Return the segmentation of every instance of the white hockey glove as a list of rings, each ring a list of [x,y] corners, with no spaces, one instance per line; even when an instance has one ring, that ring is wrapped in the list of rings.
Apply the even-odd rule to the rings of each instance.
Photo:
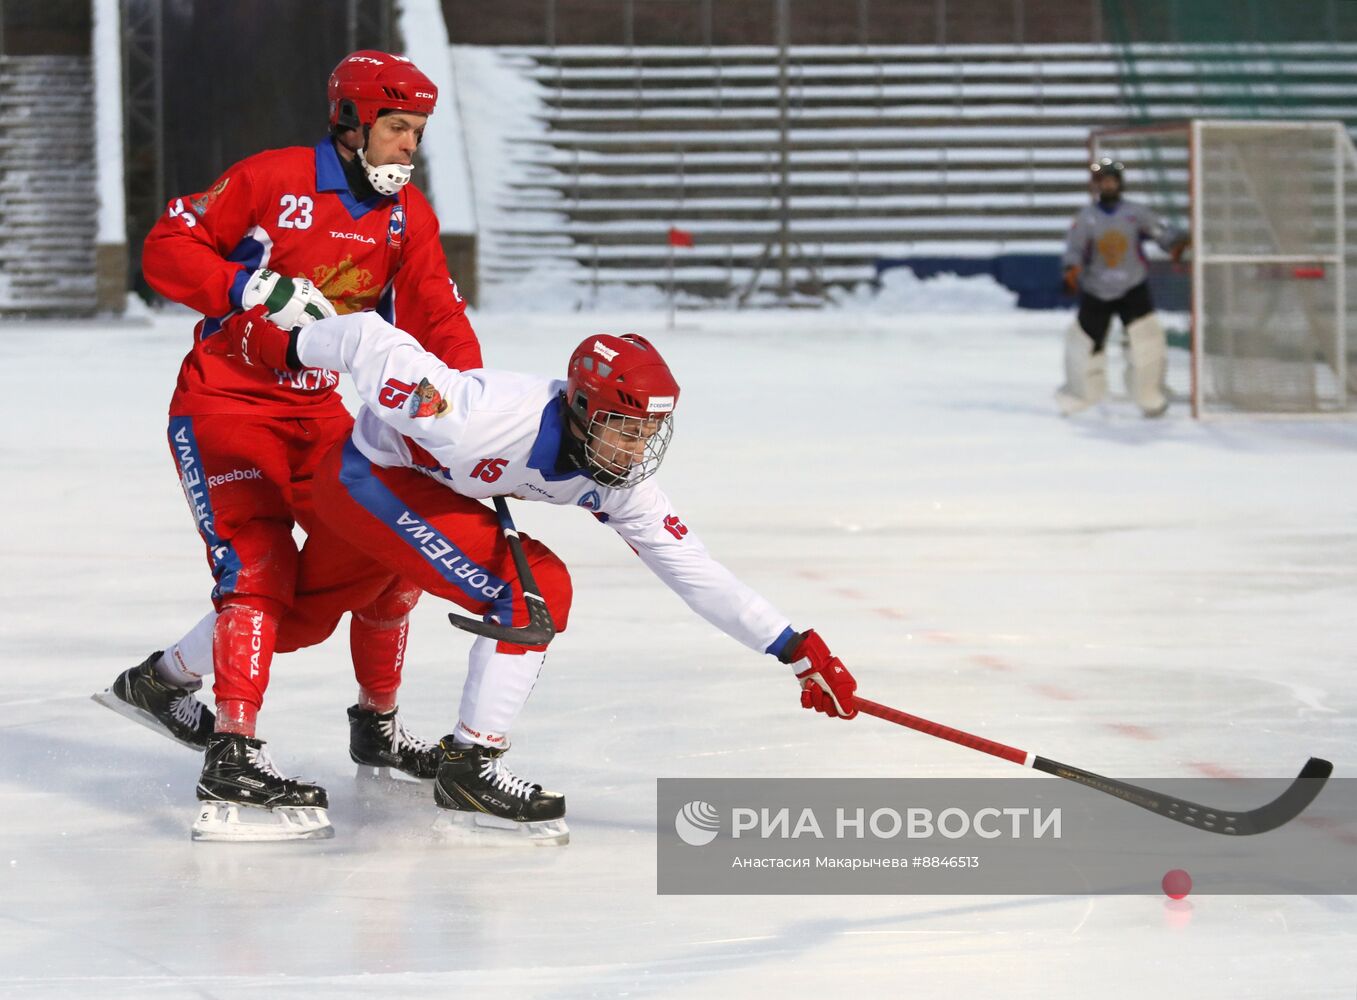
[[[268,321],[286,330],[308,325],[315,320],[335,317],[337,313],[332,305],[310,280],[301,277],[287,278],[265,267],[252,273],[241,296],[243,309],[248,310],[261,304],[266,308]]]

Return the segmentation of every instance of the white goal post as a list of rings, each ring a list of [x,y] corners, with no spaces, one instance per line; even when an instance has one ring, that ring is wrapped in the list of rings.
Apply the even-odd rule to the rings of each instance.
[[[1125,163],[1129,197],[1146,201],[1190,237],[1191,393],[1193,416],[1357,414],[1357,345],[1348,330],[1357,328],[1357,286],[1348,294],[1357,273],[1357,151],[1341,121],[1201,120],[1172,124],[1097,130],[1088,139],[1091,158],[1110,156]]]

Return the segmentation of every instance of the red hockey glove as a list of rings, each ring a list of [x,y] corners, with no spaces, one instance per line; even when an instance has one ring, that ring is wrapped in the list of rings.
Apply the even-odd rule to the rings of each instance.
[[[302,366],[296,356],[292,334],[266,320],[267,308],[261,304],[246,312],[234,314],[224,322],[221,330],[209,337],[204,349],[207,353],[227,356],[247,366],[299,370]]]
[[[1064,285],[1068,292],[1072,294],[1077,294],[1079,290],[1079,280],[1082,268],[1078,265],[1071,265],[1065,269],[1063,276]]]
[[[801,706],[835,717],[850,719],[857,715],[854,699],[855,679],[838,658],[832,655],[821,637],[812,629],[802,633],[792,639],[779,657],[783,662],[799,666],[803,660],[807,665],[797,671],[796,676],[802,687]]]

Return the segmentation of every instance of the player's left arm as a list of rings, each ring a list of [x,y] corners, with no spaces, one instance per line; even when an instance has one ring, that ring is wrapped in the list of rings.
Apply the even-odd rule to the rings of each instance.
[[[606,521],[627,541],[644,563],[698,615],[751,649],[776,656],[783,663],[791,664],[802,689],[802,706],[833,716],[850,718],[857,714],[852,698],[856,685],[852,675],[813,629],[797,633],[786,616],[712,556],[695,533],[676,515],[666,495],[649,481],[630,491],[615,505],[605,504]]]
[[[426,200],[417,190],[407,189],[405,247],[394,281],[394,323],[411,334],[426,349],[455,369],[467,370],[483,366],[480,344],[466,313],[467,303],[449,273],[439,235],[438,222]]]
[[[1176,262],[1180,259],[1189,242],[1187,234],[1178,231],[1152,209],[1148,207],[1141,207],[1139,220],[1140,230],[1143,238],[1151,239],[1172,256],[1172,260]]]

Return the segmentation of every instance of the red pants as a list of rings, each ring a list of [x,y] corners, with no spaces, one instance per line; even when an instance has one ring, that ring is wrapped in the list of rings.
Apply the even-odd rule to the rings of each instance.
[[[376,467],[360,454],[350,440],[334,446],[321,462],[314,480],[315,510],[327,529],[374,561],[366,574],[352,564],[348,581],[335,576],[336,586],[358,590],[399,579],[451,601],[479,615],[493,615],[500,623],[522,625],[529,621],[508,548],[494,511],[479,501],[464,497],[413,469]],[[566,629],[572,594],[569,574],[563,562],[542,543],[520,535],[528,562],[558,631]],[[299,599],[296,614],[325,627],[310,602]],[[501,652],[514,652],[527,648],[501,644]]]
[[[353,423],[346,411],[331,416],[308,418],[254,417],[238,413],[170,418],[169,443],[216,582],[211,596],[221,615],[214,643],[214,690],[217,701],[243,701],[258,708],[268,683],[268,667],[275,647],[282,652],[312,644],[328,636],[345,610],[354,612],[352,639],[355,669],[360,685],[372,692],[392,692],[399,685],[406,616],[419,597],[419,589],[390,575],[374,576],[370,561],[329,531],[315,514],[312,480],[322,456],[347,439]],[[254,616],[241,624],[238,645],[222,641],[234,608]],[[291,533],[295,521],[308,532],[300,551]],[[306,614],[289,616],[279,629],[278,622],[299,599]],[[315,626],[315,618],[332,621],[322,635]]]

